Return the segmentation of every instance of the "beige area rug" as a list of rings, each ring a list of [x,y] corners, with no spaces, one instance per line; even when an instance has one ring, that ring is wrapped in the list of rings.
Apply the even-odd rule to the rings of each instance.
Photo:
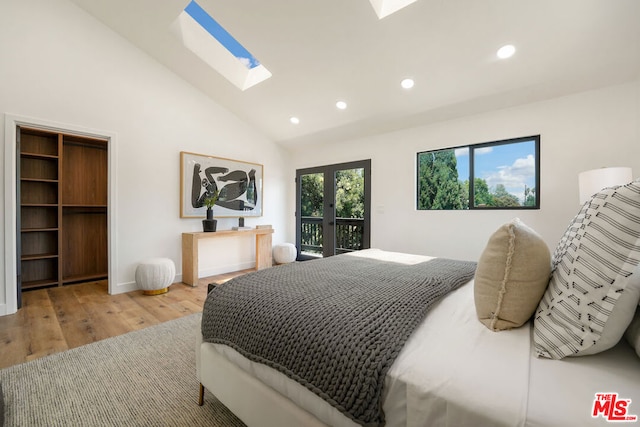
[[[195,336],[200,327],[201,313],[189,316],[29,362],[0,370],[0,388],[4,402],[4,426],[221,426],[245,426],[207,390],[204,407],[197,406],[198,386],[195,370]]]

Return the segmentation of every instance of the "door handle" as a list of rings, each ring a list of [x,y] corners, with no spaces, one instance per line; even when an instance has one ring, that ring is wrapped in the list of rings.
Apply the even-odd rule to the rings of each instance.
[[[329,224],[331,226],[335,225],[335,222],[334,221],[330,221]]]

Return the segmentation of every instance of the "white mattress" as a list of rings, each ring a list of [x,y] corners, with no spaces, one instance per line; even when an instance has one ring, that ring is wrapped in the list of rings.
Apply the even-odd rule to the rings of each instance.
[[[632,399],[631,414],[640,414],[640,360],[625,342],[604,354],[556,361],[536,358],[532,354],[529,325],[510,331],[492,332],[477,320],[473,298],[473,285],[471,281],[436,304],[408,341],[387,375],[383,407],[389,427],[412,426],[563,426],[606,425],[605,419],[590,417],[595,392],[618,392],[621,398]],[[316,395],[272,368],[249,360],[225,345],[203,344],[212,348],[226,359],[257,378],[330,426],[355,426],[357,425]],[[423,262],[431,257],[367,250],[353,255],[406,263]]]

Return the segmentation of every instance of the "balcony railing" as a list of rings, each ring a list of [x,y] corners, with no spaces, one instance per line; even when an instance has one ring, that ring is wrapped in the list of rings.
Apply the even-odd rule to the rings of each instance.
[[[360,250],[363,248],[363,241],[364,219],[354,218],[336,218],[336,242],[335,253],[337,254]],[[323,217],[301,217],[301,252],[309,254],[314,254],[321,255],[323,246]]]

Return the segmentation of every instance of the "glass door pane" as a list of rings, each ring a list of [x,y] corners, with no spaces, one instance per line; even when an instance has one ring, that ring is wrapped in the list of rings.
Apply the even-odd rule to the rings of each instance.
[[[365,189],[364,168],[349,169],[337,170],[334,175],[335,195],[335,244],[334,254],[339,254],[363,249],[363,240],[365,216]]]
[[[311,173],[300,176],[300,234],[301,238],[300,245],[300,251],[302,255],[323,257],[323,221],[324,199],[324,173]]]

